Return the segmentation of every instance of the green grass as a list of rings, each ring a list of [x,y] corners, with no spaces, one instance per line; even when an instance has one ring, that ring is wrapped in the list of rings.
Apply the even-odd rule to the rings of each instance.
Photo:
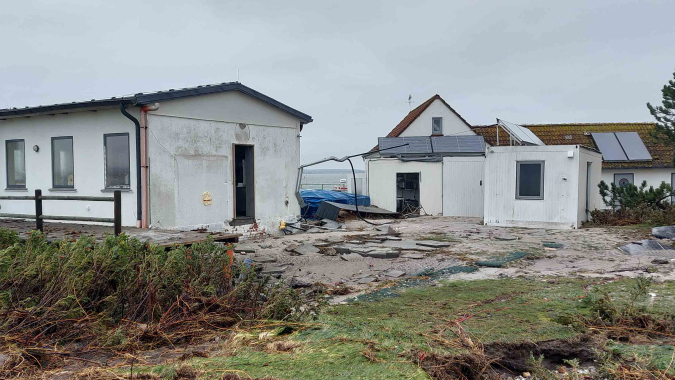
[[[637,360],[655,367],[661,370],[669,369],[669,373],[675,374],[675,363],[671,364],[671,360],[673,357],[674,346],[670,345],[634,345],[615,343],[611,343],[608,347],[612,353],[619,356],[625,360]]]
[[[190,359],[187,363],[205,372],[201,379],[219,379],[224,370],[241,370],[254,377],[272,376],[283,379],[426,379],[425,373],[400,355],[413,349],[446,353],[455,351],[422,334],[433,334],[449,322],[462,317],[469,317],[461,326],[477,341],[485,343],[497,341],[512,342],[527,340],[540,340],[572,337],[578,334],[574,329],[556,322],[561,316],[573,313],[588,313],[581,298],[586,294],[584,288],[594,280],[585,279],[558,279],[555,284],[540,280],[504,279],[492,280],[444,282],[441,286],[410,288],[403,291],[400,296],[376,302],[358,302],[329,308],[317,318],[317,327],[300,331],[284,338],[303,344],[296,351],[288,353],[268,353],[248,347],[238,348],[233,355]],[[675,283],[653,284],[652,291],[659,295],[650,307],[655,312],[672,310],[674,303]],[[629,279],[601,285],[619,300],[626,296]],[[361,354],[369,349],[367,341],[373,342],[377,361],[371,362]],[[143,371],[168,374],[173,366],[143,367]],[[453,339],[453,334],[446,330],[441,336],[445,339]],[[642,305],[650,306],[646,299]]]

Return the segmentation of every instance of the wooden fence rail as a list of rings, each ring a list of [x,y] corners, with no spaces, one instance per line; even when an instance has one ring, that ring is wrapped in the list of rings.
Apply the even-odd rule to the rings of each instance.
[[[35,214],[16,214],[0,213],[0,217],[23,218],[32,219],[36,219],[36,228],[42,232],[44,231],[43,220],[78,221],[112,223],[114,227],[115,236],[121,234],[121,192],[118,190],[114,191],[113,197],[87,196],[43,196],[41,189],[35,189],[35,196],[0,196],[0,200],[33,200],[35,203]],[[44,215],[42,209],[42,201],[61,201],[65,200],[76,201],[88,201],[113,202],[114,206],[113,218],[84,217],[74,216],[50,215]]]

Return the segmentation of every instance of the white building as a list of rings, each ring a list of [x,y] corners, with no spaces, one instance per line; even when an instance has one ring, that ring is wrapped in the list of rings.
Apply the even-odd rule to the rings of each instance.
[[[522,226],[556,228],[577,228],[588,219],[590,210],[604,207],[597,186],[601,179],[613,175],[603,167],[602,156],[595,145],[587,145],[565,137],[558,143],[552,144],[534,128],[530,129],[515,126],[526,136],[514,146],[496,146],[497,130],[496,126],[472,127],[439,96],[435,95],[410,112],[385,138],[379,138],[378,149],[397,147],[371,154],[365,158],[367,192],[373,204],[393,211],[452,216],[483,217],[486,224],[509,226]],[[510,145],[514,129],[502,130],[500,145]],[[521,193],[521,184],[526,191],[530,187],[533,193]],[[539,172],[527,175],[537,167]],[[535,179],[540,187],[532,184]]]
[[[648,186],[658,187],[663,181],[675,187],[675,169],[673,165],[673,150],[671,146],[662,144],[652,136],[655,127],[655,123],[580,123],[576,124],[530,124],[525,126],[547,145],[579,145],[596,149],[605,154],[614,152],[605,152],[595,141],[592,134],[619,134],[632,133],[638,135],[646,150],[649,155],[637,160],[632,160],[619,152],[619,157],[604,157],[602,165],[602,179],[608,184],[613,183],[631,183],[639,186],[643,181],[647,181]],[[473,131],[482,136],[489,145],[509,145],[508,139],[503,139],[497,144],[497,129],[496,125],[472,127]],[[501,136],[506,136],[505,132],[500,128]],[[623,147],[617,148],[624,151]],[[606,207],[602,203],[600,207]]]
[[[496,146],[488,148],[485,159],[484,224],[491,225],[518,227],[539,227],[567,229],[580,227],[583,221],[589,220],[589,211],[600,207],[602,203],[597,187],[600,180],[602,156],[599,152],[576,145],[559,145],[555,146]]]
[[[1,155],[6,158],[6,187],[0,191],[3,195],[31,194],[36,189],[41,189],[45,195],[72,194],[93,196],[119,189],[122,193],[122,225],[178,229],[206,228],[234,230],[240,225],[250,226],[255,223],[272,232],[277,231],[280,219],[300,212],[294,193],[300,152],[300,132],[304,125],[313,121],[311,117],[241,84],[233,82],[99,100],[0,110]],[[46,201],[43,214],[97,217],[112,217],[112,204],[92,202]],[[30,214],[35,212],[32,202],[1,201],[2,213]]]

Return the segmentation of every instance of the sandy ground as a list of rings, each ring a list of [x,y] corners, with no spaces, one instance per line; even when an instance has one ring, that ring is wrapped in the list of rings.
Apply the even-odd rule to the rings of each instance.
[[[493,227],[480,224],[480,220],[471,218],[433,217],[422,217],[405,220],[378,220],[377,223],[389,222],[409,247],[430,238],[449,241],[450,247],[440,249],[420,248],[429,251],[422,252],[404,248],[401,253],[416,253],[425,255],[423,259],[396,258],[392,259],[362,258],[347,262],[338,256],[328,256],[318,253],[295,256],[284,250],[291,244],[312,244],[334,242],[333,246],[342,246],[344,242],[383,234],[360,220],[347,222],[343,231],[299,234],[245,242],[241,246],[255,249],[254,253],[236,254],[239,259],[249,257],[256,261],[274,260],[274,262],[260,264],[266,269],[283,269],[282,278],[288,281],[293,277],[312,282],[319,281],[328,284],[342,283],[361,289],[391,278],[384,275],[388,270],[401,270],[410,276],[426,268],[440,269],[457,265],[471,265],[477,260],[482,260],[516,251],[525,251],[531,254],[529,258],[516,261],[502,268],[481,268],[476,272],[468,274],[456,274],[453,278],[472,279],[499,278],[517,276],[546,276],[631,277],[646,275],[653,277],[656,281],[675,280],[675,251],[649,251],[642,254],[629,255],[619,250],[620,246],[649,237],[648,230],[632,228],[585,228],[577,230],[557,230]],[[376,249],[402,243],[387,241],[383,243],[368,243],[364,246]],[[542,247],[543,240],[563,244],[562,248],[553,249]],[[669,264],[652,264],[652,259],[668,259]],[[365,277],[376,279],[373,283],[363,284],[358,282]]]

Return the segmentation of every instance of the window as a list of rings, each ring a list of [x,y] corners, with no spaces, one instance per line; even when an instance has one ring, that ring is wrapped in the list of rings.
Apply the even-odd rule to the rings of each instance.
[[[53,188],[74,188],[74,170],[73,147],[73,137],[52,137],[52,164]]]
[[[130,188],[130,164],[129,141],[129,133],[116,133],[114,134],[108,134],[104,135],[105,165],[105,188]]]
[[[544,171],[545,161],[522,161],[517,162],[516,183],[516,199],[536,199],[540,200],[544,199]]]
[[[25,156],[25,140],[6,140],[6,157],[7,179],[7,188],[15,188],[24,189],[26,185]]]
[[[442,117],[433,117],[432,120],[432,135],[441,135],[443,134],[442,125]]]
[[[619,187],[624,187],[628,185],[629,184],[634,184],[634,174],[630,173],[618,173],[614,174],[614,184]]]

